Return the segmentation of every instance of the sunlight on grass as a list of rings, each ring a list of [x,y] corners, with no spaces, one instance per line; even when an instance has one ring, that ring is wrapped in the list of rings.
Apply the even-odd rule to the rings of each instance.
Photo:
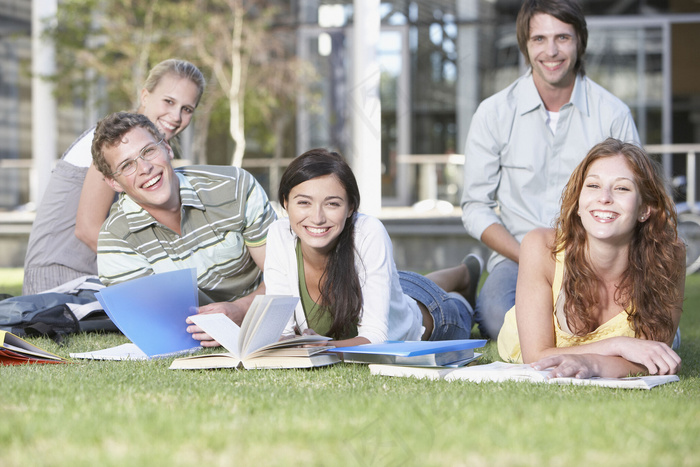
[[[21,295],[22,291],[23,275],[23,268],[0,268],[0,294],[7,294],[15,296]]]
[[[0,400],[0,464],[4,467],[154,465],[183,466],[196,465],[374,465],[438,466],[447,465],[509,465],[526,466],[559,465],[673,466],[698,465],[696,448],[700,425],[700,389],[700,274],[687,279],[685,309],[681,324],[683,336],[681,381],[648,391],[542,385],[513,382],[476,384],[462,381],[422,381],[406,378],[372,377],[366,366],[343,364],[315,370],[205,371],[169,371],[170,359],[139,362],[78,361],[70,365],[0,366],[3,394]],[[118,345],[128,340],[120,334],[83,333],[71,336],[64,347],[47,338],[27,338],[31,342],[60,356]],[[0,270],[0,291],[21,286],[21,272]],[[488,344],[484,361],[498,358],[493,343]]]

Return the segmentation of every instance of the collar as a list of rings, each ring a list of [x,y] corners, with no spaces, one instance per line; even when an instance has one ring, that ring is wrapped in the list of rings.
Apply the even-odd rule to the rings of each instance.
[[[532,75],[532,68],[529,68],[526,74],[521,78],[524,91],[518,98],[518,114],[523,115],[540,107],[544,110],[544,105],[535,85]],[[589,110],[585,79],[585,77],[577,73],[574,86],[570,100],[563,108],[569,105],[573,105],[584,115],[589,116]]]
[[[122,194],[120,198],[120,208],[125,213],[130,231],[137,231],[149,226],[157,223],[156,219],[126,194]],[[174,175],[178,176],[181,206],[186,207],[197,209],[204,211],[206,210],[197,193],[187,177],[176,170]]]

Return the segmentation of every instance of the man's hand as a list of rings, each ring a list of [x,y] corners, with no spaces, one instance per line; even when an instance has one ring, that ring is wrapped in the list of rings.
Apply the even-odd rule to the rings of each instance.
[[[200,314],[223,313],[230,319],[240,326],[247,310],[235,302],[218,302],[199,307],[197,312]],[[191,334],[194,339],[200,341],[200,345],[204,347],[216,347],[221,345],[217,341],[213,340],[210,336],[197,326],[188,318],[187,323],[191,325],[187,327],[187,332]]]

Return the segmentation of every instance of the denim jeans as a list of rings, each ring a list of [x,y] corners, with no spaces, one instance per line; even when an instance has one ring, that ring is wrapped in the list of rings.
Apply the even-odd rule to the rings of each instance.
[[[481,336],[485,338],[496,340],[503,324],[506,312],[515,305],[515,297],[518,269],[518,264],[510,260],[504,260],[495,266],[486,279],[480,291],[476,301],[475,319],[478,324]]]
[[[473,311],[466,300],[461,300],[451,296],[429,279],[417,273],[406,271],[399,271],[400,283],[404,293],[425,306],[433,317],[434,325],[429,341],[460,339],[470,339],[471,332]]]

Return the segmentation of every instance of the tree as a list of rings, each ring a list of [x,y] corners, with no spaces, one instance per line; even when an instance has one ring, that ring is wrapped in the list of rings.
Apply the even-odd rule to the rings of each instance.
[[[64,0],[59,6],[56,26],[52,33],[57,45],[57,89],[70,90],[59,95],[60,103],[73,102],[76,96],[88,100],[95,89],[104,88],[102,105],[108,111],[137,107],[140,88],[150,67],[166,58],[176,57],[192,61],[210,78],[195,119],[195,160],[206,163],[206,144],[210,113],[220,99],[225,98],[229,109],[229,132],[234,142],[232,164],[240,166],[246,149],[246,112],[259,116],[284,115],[288,121],[293,114],[294,96],[300,91],[304,67],[294,57],[290,42],[275,26],[275,20],[284,8],[289,8],[288,2],[264,0]],[[275,116],[271,132],[261,131],[275,140],[287,126],[279,124],[284,118]],[[264,126],[266,121],[255,119]],[[294,32],[286,29],[287,35]]]

